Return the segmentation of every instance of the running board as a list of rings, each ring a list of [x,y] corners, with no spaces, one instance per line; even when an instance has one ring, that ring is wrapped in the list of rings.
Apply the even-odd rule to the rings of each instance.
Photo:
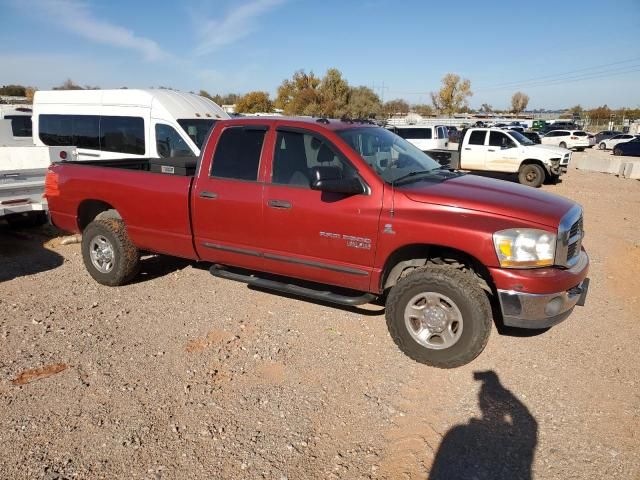
[[[328,291],[317,290],[296,285],[257,277],[253,275],[246,275],[222,269],[214,265],[210,268],[210,272],[213,276],[245,283],[251,286],[297,295],[321,301],[347,306],[355,306],[369,303],[377,298],[374,294],[367,293],[358,296],[348,296],[335,293]]]

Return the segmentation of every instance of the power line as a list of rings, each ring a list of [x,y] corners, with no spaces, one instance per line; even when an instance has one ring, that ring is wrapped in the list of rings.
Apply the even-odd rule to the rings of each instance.
[[[561,77],[579,72],[584,72],[590,70],[596,70],[615,65],[618,65],[635,61],[640,60],[640,56],[615,62],[588,67],[583,68],[560,73],[553,74],[521,80],[490,85],[482,88],[485,89],[497,87],[505,87],[513,85],[519,85],[523,83],[528,83],[534,81],[558,77]]]

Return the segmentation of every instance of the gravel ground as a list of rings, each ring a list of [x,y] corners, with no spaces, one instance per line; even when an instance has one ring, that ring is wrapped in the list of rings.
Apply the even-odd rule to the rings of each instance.
[[[134,284],[115,289],[94,283],[83,267],[79,245],[60,245],[60,233],[51,228],[16,231],[0,225],[0,478],[120,478],[181,479],[198,478],[287,479],[312,478],[428,478],[557,479],[640,479],[640,327],[638,322],[640,261],[640,182],[572,169],[561,184],[542,188],[575,199],[585,207],[587,237],[584,243],[592,258],[591,289],[587,303],[562,324],[538,335],[492,334],[486,351],[471,364],[448,372],[416,364],[398,351],[386,331],[382,307],[343,309],[251,289],[242,284],[215,278],[199,265],[167,257],[146,257],[142,274]]]

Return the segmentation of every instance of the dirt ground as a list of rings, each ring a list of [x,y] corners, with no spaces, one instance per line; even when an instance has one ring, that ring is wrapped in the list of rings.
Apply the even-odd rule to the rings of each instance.
[[[469,365],[453,370],[437,370],[413,362],[396,349],[386,330],[383,307],[343,309],[251,289],[244,285],[212,277],[204,267],[164,256],[144,259],[143,274],[131,285],[112,289],[95,284],[83,268],[79,245],[60,245],[60,233],[51,228],[16,231],[0,225],[0,478],[277,479],[345,478],[406,479],[490,478],[495,479],[640,479],[640,182],[572,169],[561,184],[542,188],[575,199],[585,207],[586,245],[591,257],[591,287],[587,303],[562,324],[537,335],[500,334],[494,329],[485,353]]]

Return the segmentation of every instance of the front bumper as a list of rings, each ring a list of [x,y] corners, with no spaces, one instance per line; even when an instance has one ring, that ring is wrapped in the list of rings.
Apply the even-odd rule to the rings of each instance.
[[[584,306],[590,280],[586,278],[581,283],[567,291],[549,294],[534,294],[510,291],[498,290],[504,325],[515,327],[536,329],[551,327],[565,320],[572,312],[576,305]]]

